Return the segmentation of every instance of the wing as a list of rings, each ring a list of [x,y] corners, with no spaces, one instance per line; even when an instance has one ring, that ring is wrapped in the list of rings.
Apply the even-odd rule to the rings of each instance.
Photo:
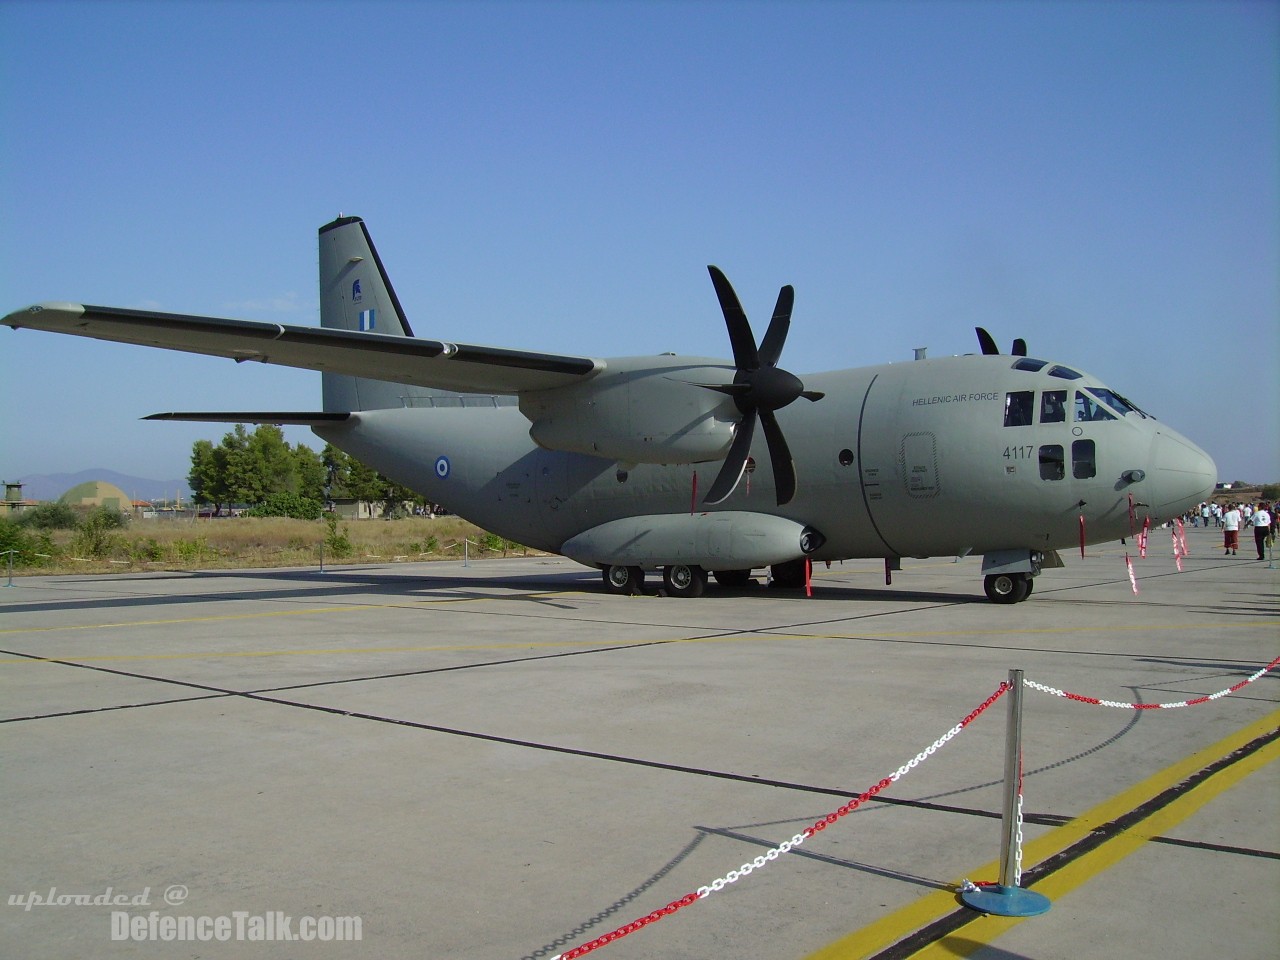
[[[605,368],[604,361],[593,358],[547,354],[374,333],[184,315],[68,303],[43,303],[9,314],[0,322],[15,329],[28,328],[215,356],[294,367],[466,393],[512,394],[567,385],[593,376]]]

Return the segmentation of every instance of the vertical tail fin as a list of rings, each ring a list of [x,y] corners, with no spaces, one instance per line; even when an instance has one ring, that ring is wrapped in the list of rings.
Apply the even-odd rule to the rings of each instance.
[[[412,331],[363,220],[353,216],[339,218],[319,228],[320,319],[322,328],[372,332],[385,335],[413,337]],[[327,413],[401,407],[408,388],[404,385],[325,372],[322,376],[323,408]]]

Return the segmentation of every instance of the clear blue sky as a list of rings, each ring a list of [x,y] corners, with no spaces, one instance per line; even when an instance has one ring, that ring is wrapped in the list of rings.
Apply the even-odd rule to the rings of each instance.
[[[761,332],[781,283],[796,285],[797,303],[784,363],[797,373],[908,359],[919,345],[935,356],[976,351],[974,324],[1092,373],[1210,451],[1224,480],[1280,480],[1280,214],[1278,210],[1280,6],[1272,2],[1156,3],[668,3],[13,2],[0,3],[0,185],[0,313],[54,299],[305,324],[317,323],[316,229],[340,213],[365,217],[417,333],[458,341],[607,357],[668,351],[728,357],[726,334],[704,265],[725,268]],[[165,410],[318,409],[320,375],[0,328],[0,476],[102,467],[159,479],[185,476],[194,439],[221,437],[224,426],[139,423],[139,416]]]

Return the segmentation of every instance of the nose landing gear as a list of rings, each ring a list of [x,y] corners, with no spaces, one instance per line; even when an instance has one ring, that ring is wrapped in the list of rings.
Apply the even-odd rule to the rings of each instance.
[[[1026,599],[1031,594],[1033,582],[1031,574],[1015,572],[988,575],[984,579],[984,588],[987,596],[992,602],[1007,604],[1017,603]]]

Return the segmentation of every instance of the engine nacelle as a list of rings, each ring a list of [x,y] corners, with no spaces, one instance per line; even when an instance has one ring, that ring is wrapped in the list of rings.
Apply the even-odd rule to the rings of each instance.
[[[530,437],[543,448],[581,453],[627,463],[684,464],[722,459],[728,452],[739,412],[729,397],[697,385],[731,383],[734,369],[712,361],[660,357],[611,359],[606,372],[586,382],[562,388],[520,394],[520,410],[531,422]]]

